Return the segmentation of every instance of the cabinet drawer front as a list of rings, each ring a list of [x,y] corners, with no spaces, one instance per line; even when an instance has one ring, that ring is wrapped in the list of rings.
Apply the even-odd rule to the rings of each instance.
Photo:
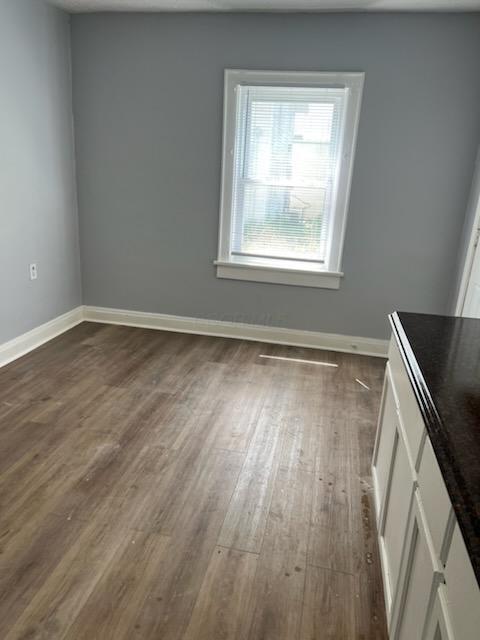
[[[421,415],[407,372],[403,363],[399,349],[394,338],[391,339],[389,351],[389,363],[393,386],[394,391],[400,416],[407,441],[407,446],[412,464],[416,469],[420,450],[424,436],[425,430],[424,422]]]
[[[404,440],[400,430],[396,429],[394,434],[393,451],[391,458],[391,474],[380,525],[380,545],[384,578],[387,610],[387,617],[390,616],[392,603],[397,591],[400,572],[402,554],[408,518],[414,487],[414,480]]]
[[[397,596],[395,600],[391,639],[396,640],[423,640],[425,630],[428,622],[427,617],[429,609],[440,579],[439,567],[434,555],[430,538],[426,527],[425,518],[419,493],[417,488],[414,495],[405,542]]]
[[[456,640],[469,640],[480,637],[480,592],[460,529],[456,523],[454,530],[445,568],[445,576],[447,603],[454,634]]]
[[[388,487],[394,447],[395,434],[398,423],[398,416],[389,373],[387,368],[382,399],[382,405],[379,419],[379,423],[372,467],[372,472],[375,490],[375,500],[377,519],[377,523],[382,512]]]
[[[452,509],[448,493],[446,488],[429,438],[427,436],[422,452],[418,477],[418,481],[420,489],[420,493],[429,531],[432,539],[434,550],[438,558],[443,562],[444,558],[441,557],[443,545],[447,531],[447,527],[450,513]]]

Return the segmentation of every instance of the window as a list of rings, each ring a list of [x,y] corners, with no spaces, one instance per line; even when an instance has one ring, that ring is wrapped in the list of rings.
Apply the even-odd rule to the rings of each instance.
[[[341,257],[355,142],[364,77],[364,73],[300,73],[227,70],[225,76],[223,167],[219,243],[219,254],[216,263],[218,277],[329,288],[338,288],[341,276]]]

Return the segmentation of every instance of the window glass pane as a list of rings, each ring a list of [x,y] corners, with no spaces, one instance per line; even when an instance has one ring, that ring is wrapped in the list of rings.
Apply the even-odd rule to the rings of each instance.
[[[235,152],[234,191],[232,237],[232,251],[235,255],[266,257],[323,262],[326,258],[341,131],[346,93],[344,89],[327,89],[264,87],[241,87],[238,96],[239,116]]]

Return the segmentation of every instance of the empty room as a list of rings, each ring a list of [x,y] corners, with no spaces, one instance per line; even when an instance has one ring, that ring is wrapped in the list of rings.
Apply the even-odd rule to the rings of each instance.
[[[479,640],[480,630],[480,0],[0,0],[0,640]]]

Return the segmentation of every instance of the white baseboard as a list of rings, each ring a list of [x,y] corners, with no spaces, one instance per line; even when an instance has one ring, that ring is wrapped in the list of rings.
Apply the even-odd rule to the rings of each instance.
[[[1,367],[33,350],[83,321],[84,314],[82,305],[41,325],[7,342],[0,345],[0,367]]]
[[[89,321],[103,323],[155,329],[194,334],[241,339],[294,346],[361,354],[380,357],[386,357],[388,349],[388,341],[377,339],[316,332],[241,323],[194,318],[154,313],[142,312],[90,306],[84,306],[84,319]]]
[[[381,357],[386,357],[388,350],[388,341],[378,339],[291,329],[188,317],[88,306],[80,306],[1,345],[0,346],[0,367],[22,356],[85,320],[95,322],[146,328],[194,334],[249,340],[269,343],[336,351]]]

